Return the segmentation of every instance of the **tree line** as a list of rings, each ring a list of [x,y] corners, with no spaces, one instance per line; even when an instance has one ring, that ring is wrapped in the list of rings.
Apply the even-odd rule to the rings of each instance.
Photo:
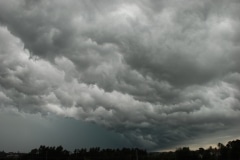
[[[72,152],[66,150],[61,146],[56,147],[52,147],[41,145],[39,148],[33,149],[28,153],[22,154],[24,153],[5,153],[4,151],[0,152],[0,160],[12,160],[16,159],[21,160],[240,160],[240,140],[234,140],[230,141],[225,145],[219,142],[216,148],[210,147],[206,149],[200,148],[197,150],[192,150],[188,147],[183,147],[179,148],[174,151],[164,152],[147,152],[146,150],[137,148],[108,149],[101,149],[97,147],[87,149],[85,148],[80,149],[76,149]]]

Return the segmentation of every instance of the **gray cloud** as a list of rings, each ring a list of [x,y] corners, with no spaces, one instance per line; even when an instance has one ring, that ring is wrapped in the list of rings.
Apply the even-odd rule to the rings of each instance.
[[[0,21],[2,25],[0,29],[0,72],[0,91],[1,108],[9,107],[16,107],[21,111],[30,113],[55,114],[95,123],[122,134],[134,145],[145,146],[150,149],[173,147],[184,142],[197,139],[209,133],[221,133],[236,128],[240,112],[240,94],[239,85],[240,81],[239,64],[239,18],[238,1],[211,1],[163,1],[114,1],[110,3],[106,1],[67,1],[23,1],[0,1]]]

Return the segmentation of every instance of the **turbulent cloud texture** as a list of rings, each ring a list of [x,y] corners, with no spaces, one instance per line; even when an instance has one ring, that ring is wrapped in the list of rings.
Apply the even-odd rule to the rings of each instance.
[[[236,136],[240,129],[238,123],[240,118],[240,3],[236,0],[178,0],[122,1],[68,0],[42,0],[38,1],[28,0],[2,0],[0,6],[0,108],[12,107],[17,108],[20,112],[39,113],[43,115],[54,114],[94,123],[121,134],[129,140],[134,146],[143,146],[150,149],[167,148],[192,140],[207,140],[213,134],[221,136]]]

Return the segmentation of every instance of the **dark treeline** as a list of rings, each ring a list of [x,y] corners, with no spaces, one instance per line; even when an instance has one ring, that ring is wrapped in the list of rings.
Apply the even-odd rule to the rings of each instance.
[[[101,149],[98,147],[88,149],[82,148],[84,149],[76,149],[72,152],[65,150],[62,146],[54,147],[41,146],[37,149],[32,149],[30,153],[25,154],[21,154],[13,153],[9,154],[2,152],[0,152],[0,160],[8,160],[12,159],[25,160],[137,160],[135,159],[142,160],[146,160],[148,155],[147,151],[141,149],[135,148],[129,149],[131,148],[113,149]]]
[[[25,154],[19,153],[5,153],[4,151],[0,152],[0,160],[12,160],[16,159],[21,160],[240,160],[240,140],[236,140],[232,141],[229,141],[226,145],[219,143],[216,148],[210,147],[208,149],[200,148],[197,150],[190,150],[189,147],[184,147],[176,149],[176,151],[164,152],[151,152],[149,153],[145,150],[135,148],[129,149],[131,148],[115,149],[100,149],[99,147],[87,149],[75,149],[74,152],[70,152],[62,148],[62,146],[54,147],[41,146],[37,149],[32,149],[31,152]]]

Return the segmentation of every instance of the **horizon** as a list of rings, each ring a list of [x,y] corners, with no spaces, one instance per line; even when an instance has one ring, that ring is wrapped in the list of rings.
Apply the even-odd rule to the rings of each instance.
[[[216,149],[220,149],[218,145],[219,144],[223,144],[226,147],[229,142],[240,141],[239,139],[235,139],[225,143],[219,142],[218,143],[218,144],[214,144],[207,146],[199,146],[196,148],[192,146],[182,145],[184,146],[177,146],[176,148],[160,150],[152,150],[150,151],[145,149],[144,147],[140,148],[123,147],[117,148],[103,148],[96,146],[86,147],[76,148],[73,150],[69,150],[63,146],[62,145],[54,146],[55,145],[51,146],[45,145],[43,144],[37,147],[35,147],[28,151],[23,152],[19,151],[10,151],[0,150],[0,152],[11,153],[22,153],[26,154],[31,152],[31,151],[35,149],[39,149],[41,146],[49,148],[55,147],[53,148],[62,147],[64,151],[65,150],[69,151],[70,154],[73,154],[74,150],[85,149],[86,149],[87,152],[91,150],[89,149],[99,148],[101,152],[102,151],[108,149],[116,150],[131,149],[129,150],[136,149],[146,151],[148,153],[153,153],[157,152],[161,153],[170,152],[175,152],[180,149],[187,148],[189,148],[190,151],[196,151],[203,148],[204,150],[208,150],[210,148]]]

